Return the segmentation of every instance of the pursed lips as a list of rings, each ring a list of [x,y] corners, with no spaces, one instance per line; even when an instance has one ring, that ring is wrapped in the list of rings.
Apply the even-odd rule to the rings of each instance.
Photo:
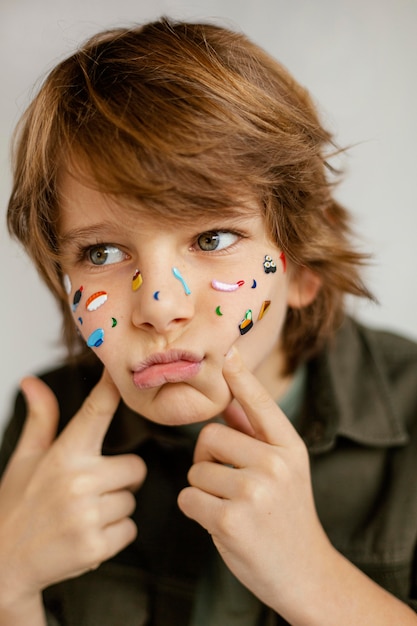
[[[164,353],[156,353],[152,355],[133,368],[132,372],[133,382],[138,389],[147,389],[160,386],[166,383],[174,383],[183,382],[198,374],[202,366],[204,358],[188,351],[176,350],[171,350]]]

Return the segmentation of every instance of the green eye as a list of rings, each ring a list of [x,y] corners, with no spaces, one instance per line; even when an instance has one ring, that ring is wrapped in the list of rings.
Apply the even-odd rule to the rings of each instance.
[[[105,244],[99,245],[93,247],[89,249],[88,255],[89,259],[93,265],[100,266],[118,263],[125,259],[126,257],[125,253],[118,248],[114,246]]]
[[[200,249],[204,251],[208,251],[221,250],[226,248],[236,242],[239,237],[238,235],[229,231],[208,231],[199,235],[197,239],[197,243]]]

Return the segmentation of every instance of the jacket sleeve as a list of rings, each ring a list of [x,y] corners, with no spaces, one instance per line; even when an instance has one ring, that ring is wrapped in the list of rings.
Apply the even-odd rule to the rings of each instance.
[[[66,626],[62,623],[58,622],[56,618],[48,611],[46,611],[46,614],[47,626]]]
[[[144,626],[149,623],[150,616],[149,605],[149,595],[147,587],[146,578],[139,569],[120,563],[109,561],[102,564],[98,569],[76,578],[64,581],[45,590],[44,595],[44,603],[47,608],[48,626],[113,626],[118,623],[127,626]]]
[[[26,411],[25,404],[22,394],[20,392],[15,399],[13,412],[6,425],[0,449],[0,477],[2,476],[19,439],[25,420]]]

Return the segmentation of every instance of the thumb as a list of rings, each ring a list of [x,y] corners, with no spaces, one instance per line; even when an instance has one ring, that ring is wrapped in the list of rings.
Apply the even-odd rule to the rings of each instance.
[[[27,406],[27,415],[25,424],[13,457],[22,457],[45,451],[50,447],[55,438],[58,426],[59,412],[58,402],[53,392],[44,382],[37,378],[33,377],[26,377],[21,382],[21,389],[25,398]]]
[[[120,394],[118,390],[106,369],[104,369],[101,379],[91,391],[78,411],[66,427],[60,437],[60,445],[66,445],[73,455],[78,452],[82,454],[91,453],[94,455],[101,455],[103,441],[120,401]]]

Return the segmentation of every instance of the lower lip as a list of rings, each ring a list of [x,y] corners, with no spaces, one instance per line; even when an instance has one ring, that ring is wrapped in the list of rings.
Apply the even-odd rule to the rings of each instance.
[[[157,364],[150,366],[139,372],[133,372],[133,381],[135,386],[139,389],[147,389],[161,386],[167,383],[177,383],[186,381],[195,376],[200,372],[202,365],[202,361],[194,362],[183,360],[179,360],[173,362],[161,364]]]

